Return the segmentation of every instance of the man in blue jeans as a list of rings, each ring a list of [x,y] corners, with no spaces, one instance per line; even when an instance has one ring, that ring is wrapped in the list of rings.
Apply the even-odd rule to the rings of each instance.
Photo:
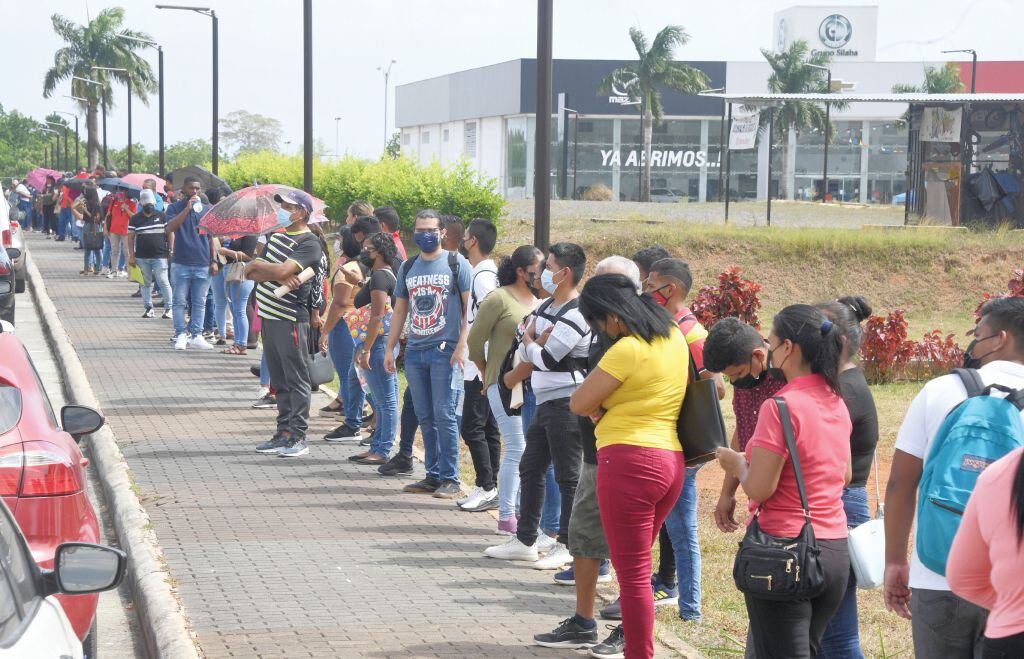
[[[455,499],[461,492],[458,470],[458,433],[456,409],[463,387],[462,371],[468,332],[467,316],[471,271],[468,261],[456,252],[448,252],[442,248],[443,231],[438,213],[425,209],[416,216],[413,238],[421,251],[419,255],[406,261],[400,269],[395,296],[395,305],[383,367],[390,373],[396,372],[394,353],[408,315],[410,319],[405,364],[406,376],[423,437],[427,474],[422,481],[406,486],[403,491],[413,493],[429,493],[438,498]]]
[[[202,202],[200,181],[193,177],[187,177],[183,184],[184,199],[169,205],[166,215],[171,218],[167,224],[167,234],[173,237],[171,284],[174,299],[173,308],[173,320],[175,335],[175,350],[184,350],[189,347],[202,350],[212,350],[213,346],[205,340],[202,334],[205,320],[207,295],[211,284],[211,276],[217,272],[218,265],[213,253],[213,246],[208,237],[199,233],[197,224],[211,206]],[[187,332],[185,322],[186,300],[190,300],[190,315]]]

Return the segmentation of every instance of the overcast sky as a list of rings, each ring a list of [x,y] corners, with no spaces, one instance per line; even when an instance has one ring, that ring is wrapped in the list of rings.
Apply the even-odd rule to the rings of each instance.
[[[377,157],[383,144],[383,78],[376,68],[396,58],[390,82],[394,85],[515,58],[536,56],[535,3],[530,0],[314,0],[314,136],[334,150],[336,115],[341,117],[339,151]],[[61,42],[52,29],[50,17],[56,11],[81,24],[107,6],[125,6],[128,26],[148,33],[164,46],[166,86],[166,143],[210,135],[210,19],[196,13],[155,9],[153,0],[127,0],[117,3],[94,0],[3,0],[4,4],[18,2],[16,16],[7,10],[0,31],[0,60],[6,64],[0,104],[42,118],[48,111],[73,109],[68,82],[49,100],[42,97],[42,80]],[[681,60],[758,60],[760,48],[772,43],[772,13],[797,3],[779,0],[721,0],[714,2],[667,0],[555,0],[554,49],[555,58],[631,58],[634,51],[625,31],[635,25],[652,34],[668,23],[682,24],[692,36],[691,43],[677,54]],[[220,18],[220,113],[243,109],[280,119],[291,151],[302,145],[302,0],[208,0]],[[944,48],[977,48],[982,60],[1024,60],[1018,26],[1024,23],[1024,1],[1010,0],[879,0],[878,60],[936,61]],[[157,114],[155,97],[149,107],[133,104],[133,138],[154,150],[157,145]],[[113,145],[124,145],[127,135],[123,87],[114,90],[120,105],[108,115],[108,140]],[[388,130],[392,130],[394,89],[390,91]],[[869,2],[841,2],[823,3],[838,7]]]

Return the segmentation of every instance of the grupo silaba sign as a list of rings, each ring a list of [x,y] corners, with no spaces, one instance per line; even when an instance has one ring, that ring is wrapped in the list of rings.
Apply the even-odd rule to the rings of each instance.
[[[719,167],[719,162],[710,162],[706,152],[697,150],[689,150],[653,149],[651,156],[651,168],[688,168]],[[624,152],[613,149],[601,149],[602,161],[602,167],[622,166],[627,167],[643,167],[646,161],[646,153],[641,150],[632,150]]]

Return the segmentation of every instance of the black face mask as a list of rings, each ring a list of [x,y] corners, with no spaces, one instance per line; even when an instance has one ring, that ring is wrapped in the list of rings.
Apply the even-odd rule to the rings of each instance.
[[[464,242],[461,242],[458,248],[458,251],[463,257],[468,258],[469,254]]]
[[[730,381],[733,387],[737,389],[742,389],[746,390],[755,388],[761,384],[764,380],[768,369],[762,369],[761,373],[755,377],[752,373],[753,367],[753,356],[752,354],[750,363],[751,369],[747,375]]]
[[[773,354],[774,350],[769,349],[767,353],[766,370],[767,375],[774,379],[785,383],[787,380],[785,375],[781,368],[781,364],[777,367],[773,365]],[[785,363],[786,359],[782,362]]]
[[[998,335],[991,335],[991,336],[980,339],[975,338],[968,346],[963,357],[963,367],[969,369],[978,369],[982,367],[982,363],[981,358],[976,357],[973,352],[977,345],[980,343],[996,337]],[[982,357],[988,356],[988,353]]]
[[[154,204],[148,204],[148,203],[143,205],[143,211],[147,213],[148,214],[153,212],[155,207]]]
[[[370,268],[374,265],[375,259],[373,255],[372,256],[368,250],[364,250],[358,255],[359,262],[368,268]]]

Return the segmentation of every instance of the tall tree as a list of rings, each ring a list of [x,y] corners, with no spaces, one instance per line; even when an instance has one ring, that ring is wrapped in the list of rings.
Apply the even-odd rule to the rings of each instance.
[[[919,85],[901,83],[892,86],[891,91],[895,93],[923,93],[930,94],[963,93],[965,89],[965,85],[960,76],[959,66],[954,62],[947,62],[943,67],[939,68],[928,66],[924,68],[925,77],[923,83]],[[898,124],[905,125],[908,121],[909,108],[901,117]]]
[[[52,140],[52,134],[41,131],[39,121],[24,115],[15,110],[8,112],[0,105],[0,177],[22,177],[33,168],[50,164]]]
[[[768,90],[773,93],[828,93],[827,82],[827,72],[817,67],[829,67],[832,56],[826,52],[811,53],[807,40],[795,40],[787,50],[777,53],[762,49],[762,53],[773,71],[768,80]],[[827,127],[824,105],[803,101],[786,101],[770,110],[774,115],[775,137],[776,143],[784,145],[788,152],[789,136],[793,133],[798,134],[813,129],[820,131],[830,143],[834,134],[834,128],[830,121]],[[791,175],[789,164],[790,158],[784,157],[784,186],[787,190]],[[844,110],[849,104],[839,100],[831,102],[832,110]],[[769,112],[761,112],[762,127],[768,123]]]
[[[283,130],[279,120],[256,113],[252,113],[244,110],[237,110],[230,113],[220,120],[220,135],[227,145],[234,147],[237,155],[243,153],[256,153],[262,151],[279,151]]]
[[[686,45],[690,38],[682,26],[670,25],[662,29],[650,44],[642,31],[637,28],[629,28],[629,34],[638,56],[638,61],[617,68],[603,78],[598,87],[598,94],[625,93],[633,103],[639,102],[642,116],[643,168],[640,195],[641,201],[650,201],[652,142],[653,124],[661,120],[663,114],[661,90],[666,88],[694,95],[708,86],[708,78],[703,72],[674,60],[675,49]]]
[[[54,31],[66,44],[54,53],[54,65],[46,73],[43,84],[43,96],[49,98],[56,91],[58,84],[66,80],[71,80],[71,95],[87,100],[78,104],[86,112],[87,158],[90,168],[97,163],[99,156],[98,117],[101,103],[105,103],[108,110],[115,105],[112,96],[112,81],[124,84],[131,80],[133,99],[137,99],[148,105],[148,96],[156,91],[156,82],[151,66],[136,52],[147,47],[137,42],[119,38],[123,35],[146,40],[153,40],[147,33],[124,28],[125,10],[119,6],[105,9],[85,25],[80,25],[59,14],[51,16]],[[94,80],[101,83],[100,87],[71,79],[75,76]],[[92,69],[96,66],[125,69],[125,71],[101,71]]]

